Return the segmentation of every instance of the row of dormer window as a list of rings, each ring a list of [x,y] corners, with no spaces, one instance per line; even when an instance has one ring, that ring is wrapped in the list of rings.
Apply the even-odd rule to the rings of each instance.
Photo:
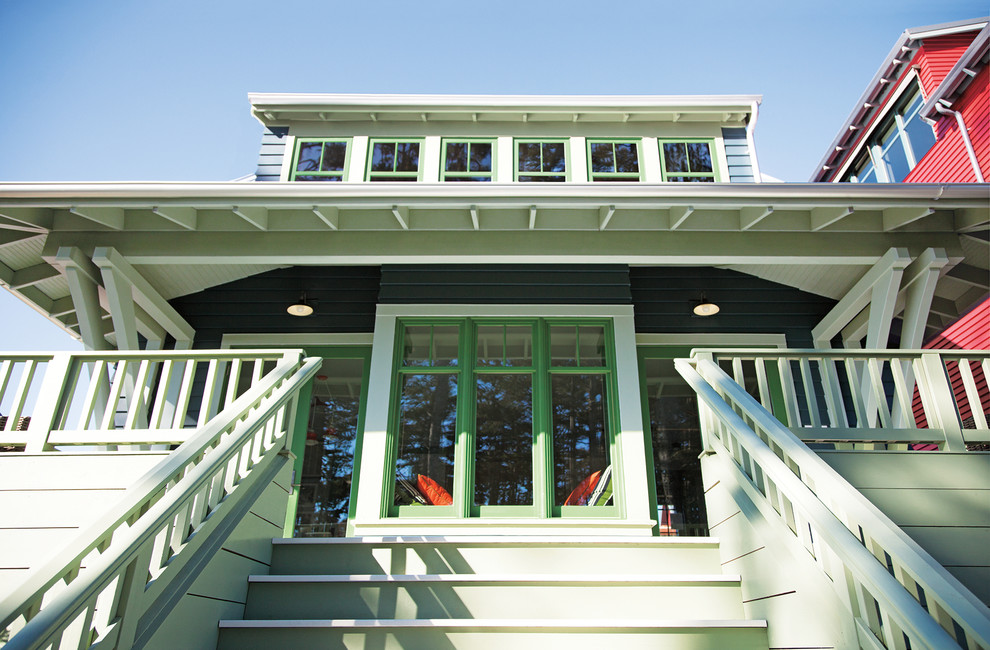
[[[517,138],[512,140],[513,180],[517,182],[613,181],[714,182],[720,180],[713,139],[649,139],[649,145],[656,143],[659,158],[660,178],[649,178],[643,160],[646,138],[620,139],[585,139],[586,179],[575,178],[573,174],[571,140],[567,138]],[[499,141],[495,138],[442,138],[440,145],[439,180],[443,182],[486,182],[511,180],[499,175],[496,160],[499,154]],[[355,180],[349,165],[354,144],[351,138],[300,139],[296,140],[289,180],[338,182]],[[364,179],[373,182],[413,182],[423,180],[424,165],[420,155],[425,155],[424,138],[371,138],[368,142]]]

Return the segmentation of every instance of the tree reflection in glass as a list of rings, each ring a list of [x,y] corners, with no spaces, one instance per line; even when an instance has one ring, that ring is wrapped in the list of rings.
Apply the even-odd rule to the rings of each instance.
[[[399,421],[399,446],[396,465],[396,477],[415,483],[419,474],[428,477],[453,496],[454,450],[456,418],[457,377],[453,374],[408,374],[402,376]],[[395,493],[395,505],[409,504],[408,495],[397,486]]]
[[[532,452],[532,376],[527,374],[484,374],[477,377],[477,403],[475,457],[475,505],[533,505]]]
[[[551,381],[554,480],[554,505],[563,505],[572,491],[593,473],[603,470],[611,464],[605,411],[604,374],[552,374]]]

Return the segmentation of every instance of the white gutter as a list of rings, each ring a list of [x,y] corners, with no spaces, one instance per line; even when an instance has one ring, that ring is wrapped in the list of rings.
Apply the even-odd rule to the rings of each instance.
[[[754,136],[755,127],[758,117],[760,103],[758,100],[754,100],[751,105],[751,116],[746,128],[747,140],[754,176],[754,180],[757,184],[762,182],[762,177],[757,157]]]
[[[934,105],[935,109],[941,114],[954,116],[959,127],[968,156],[973,170],[978,183],[984,183],[984,177],[980,168],[978,160],[969,135],[968,129],[960,112],[949,109],[939,102]]]

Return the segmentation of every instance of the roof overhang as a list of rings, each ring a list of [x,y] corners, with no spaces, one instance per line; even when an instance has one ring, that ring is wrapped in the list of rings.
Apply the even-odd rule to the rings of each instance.
[[[437,121],[490,122],[700,122],[746,123],[753,115],[762,99],[760,95],[649,96],[645,95],[586,96],[463,95],[302,94],[249,93],[252,114],[267,127],[285,126],[293,122],[433,122]]]
[[[937,89],[927,100],[921,110],[921,114],[930,119],[939,119],[939,114],[935,104],[940,103],[948,108],[966,89],[979,72],[990,62],[990,25],[986,25],[980,32],[974,41],[950,70]]]

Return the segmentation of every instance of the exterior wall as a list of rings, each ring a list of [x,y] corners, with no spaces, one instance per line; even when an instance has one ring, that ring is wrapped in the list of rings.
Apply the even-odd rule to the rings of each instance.
[[[920,66],[919,74],[925,96],[930,95],[944,79],[947,74],[974,40],[978,32],[971,31],[965,33],[951,34],[924,40],[918,50],[912,63]]]
[[[288,129],[277,127],[265,128],[262,138],[262,142],[256,172],[256,181],[279,181],[288,133]]]
[[[35,569],[58,557],[58,551],[75,539],[79,532],[93,523],[123,495],[125,489],[136,481],[168,454],[151,452],[83,454],[64,453],[32,454],[20,453],[0,453],[0,594],[7,595]]]
[[[904,182],[975,182],[976,178],[957,122],[953,116],[942,116],[936,127],[937,142],[906,178]],[[953,104],[952,109],[961,112],[980,165],[985,177],[990,173],[990,67],[985,66],[967,88],[962,98]]]
[[[729,173],[728,182],[756,182],[751,156],[745,128],[736,128],[722,127],[722,133],[726,155],[726,160]]]

